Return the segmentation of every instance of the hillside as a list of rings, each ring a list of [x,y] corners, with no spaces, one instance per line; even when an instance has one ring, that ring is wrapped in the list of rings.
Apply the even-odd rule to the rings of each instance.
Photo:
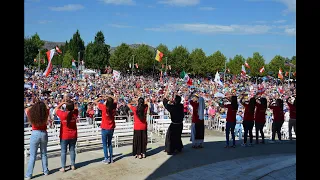
[[[65,44],[65,42],[57,42],[45,41],[45,43],[43,47],[45,49],[51,49],[55,47],[56,46],[60,46]],[[133,44],[129,45],[129,47],[135,49],[142,45],[143,44]],[[116,47],[111,47],[110,50],[111,55],[114,51],[115,51]],[[154,51],[155,49],[154,47],[147,45],[150,49],[150,50]]]

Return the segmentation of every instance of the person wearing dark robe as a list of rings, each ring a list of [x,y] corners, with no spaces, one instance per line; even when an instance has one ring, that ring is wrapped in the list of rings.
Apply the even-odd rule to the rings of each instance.
[[[165,153],[166,151],[168,155],[171,155],[177,151],[177,152],[181,152],[183,147],[181,136],[183,128],[184,108],[182,103],[181,105],[181,97],[177,95],[176,94],[173,104],[169,104],[169,102],[165,97],[163,100],[164,107],[170,112],[171,118],[171,123],[167,130],[165,142]]]
[[[190,102],[190,103],[193,108],[192,121],[191,130],[191,134],[192,148],[203,148],[204,134],[204,110],[205,106],[203,97],[199,97],[199,95],[197,94],[195,94]]]

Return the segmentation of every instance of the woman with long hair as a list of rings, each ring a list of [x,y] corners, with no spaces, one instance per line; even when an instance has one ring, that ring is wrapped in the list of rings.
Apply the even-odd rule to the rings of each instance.
[[[286,101],[289,107],[290,116],[289,123],[289,140],[292,141],[292,126],[296,135],[296,98],[294,98],[293,103],[289,102],[292,101],[293,97],[289,97]]]
[[[256,144],[259,144],[259,132],[260,132],[262,140],[261,143],[263,144],[265,143],[264,139],[264,135],[263,128],[265,124],[266,120],[267,101],[267,99],[263,97],[256,99],[256,105],[255,103],[256,108],[255,113],[255,121],[256,139]]]
[[[103,104],[99,101],[102,100],[102,97],[97,98],[94,102],[97,105],[98,109],[102,111],[102,118],[100,128],[101,128],[102,140],[103,145],[104,159],[101,163],[108,164],[113,163],[113,154],[112,139],[114,131],[115,125],[115,117],[116,113],[117,101],[113,96],[106,95],[106,100]],[[108,153],[109,151],[109,155],[108,157]]]
[[[183,145],[181,140],[181,136],[183,128],[184,108],[183,104],[181,104],[181,97],[177,95],[176,94],[174,101],[170,105],[169,102],[165,97],[163,100],[164,107],[169,111],[171,118],[171,123],[169,127],[168,128],[165,141],[165,153],[166,151],[168,155],[170,155],[176,152],[174,151],[180,152],[182,151]]]
[[[31,107],[27,108],[26,111],[28,119],[32,126],[32,131],[30,139],[30,156],[28,165],[26,173],[25,179],[31,179],[36,159],[37,151],[40,144],[40,150],[42,163],[43,173],[46,175],[50,174],[49,173],[48,167],[47,150],[47,146],[48,140],[47,127],[49,112],[49,110],[47,106],[44,102],[39,101],[34,103]]]
[[[237,96],[232,96],[231,99],[231,103],[225,102],[224,107],[227,108],[226,126],[226,144],[225,148],[228,148],[229,146],[229,135],[231,130],[232,140],[233,138],[233,144],[231,147],[235,148],[236,147],[235,140],[235,135],[236,117],[238,109],[238,105],[239,107],[237,100]],[[228,101],[230,99],[224,98]]]
[[[244,107],[245,109],[243,121],[244,131],[244,141],[242,145],[243,146],[252,146],[253,140],[253,136],[252,131],[254,124],[254,113],[255,109],[256,99],[252,97],[249,101],[247,101],[243,102],[243,97],[240,102]],[[249,133],[250,143],[247,143],[248,131]]]
[[[277,133],[279,141],[281,142],[281,128],[284,122],[284,117],[283,104],[283,100],[281,99],[276,99],[276,101],[275,102],[271,101],[269,107],[273,112],[274,117],[272,125],[272,140],[268,142],[273,143],[274,143],[275,139],[275,134]]]
[[[76,155],[75,148],[77,140],[77,125],[78,113],[78,109],[75,108],[75,105],[73,101],[69,100],[63,100],[55,109],[56,114],[60,119],[60,134],[61,156],[61,167],[60,171],[65,173],[66,162],[67,148],[69,147],[70,156],[71,164],[71,169],[75,171],[75,163]],[[66,107],[66,111],[62,111],[61,108],[65,103]]]
[[[128,107],[132,110],[134,118],[134,128],[133,147],[133,155],[137,158],[141,159],[146,157],[146,151],[148,139],[147,138],[147,123],[146,118],[148,107],[147,103],[146,105],[144,100],[141,96],[137,101],[133,100],[132,102],[128,104]]]

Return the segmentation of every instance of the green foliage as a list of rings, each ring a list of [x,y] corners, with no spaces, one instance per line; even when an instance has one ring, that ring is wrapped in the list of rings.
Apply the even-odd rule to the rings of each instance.
[[[193,73],[197,75],[204,75],[206,74],[205,70],[206,68],[205,64],[206,58],[206,56],[204,52],[201,48],[197,48],[193,50],[190,55],[189,58],[191,62],[191,68]]]
[[[266,72],[265,70],[263,74],[260,74],[259,70],[264,66],[265,66],[265,60],[262,55],[261,56],[258,52],[254,52],[256,53],[253,53],[253,57],[248,57],[247,62],[248,63],[250,67],[250,71],[249,75],[252,76],[264,76],[267,74],[267,70]],[[248,70],[246,67],[246,71]]]
[[[68,50],[64,55],[62,65],[63,68],[71,68],[72,66],[72,62],[73,58],[70,52]]]
[[[186,48],[182,46],[178,46],[173,49],[171,53],[171,57],[172,58],[168,59],[168,64],[170,64],[173,70],[178,71],[186,70],[184,71],[189,72],[190,69],[191,71],[189,57],[189,53],[187,49]]]
[[[231,58],[227,64],[227,69],[228,67],[230,69],[230,73],[234,75],[240,74],[241,72],[242,64],[243,66],[245,62],[245,58],[241,55],[236,55],[232,60]]]
[[[100,31],[98,31],[94,39],[95,39],[93,43],[91,41],[87,46],[85,52],[85,65],[87,68],[98,69],[103,69],[106,67],[105,66],[109,64],[108,59],[109,61],[110,54],[109,52],[110,46],[105,44],[105,39],[104,34]]]
[[[118,70],[122,72],[124,72],[129,69],[129,63],[132,63],[133,48],[132,50],[127,44],[123,43],[121,45],[116,48],[115,52],[111,55],[110,60],[110,64],[113,69]]]
[[[209,56],[208,56],[205,65],[206,63],[206,72],[212,73],[213,74],[217,72],[217,71],[222,72],[223,72],[225,67],[225,63],[227,59],[226,58],[220,51],[216,51],[216,52]]]
[[[71,56],[75,58],[77,61],[78,59],[78,52],[80,52],[80,60],[84,59],[83,58],[83,53],[85,49],[84,42],[81,38],[79,31],[78,29],[76,32],[77,33],[74,33],[72,38],[70,40],[68,44],[68,51],[70,51]]]
[[[38,49],[36,44],[30,39],[32,38],[24,38],[24,65],[28,66],[33,64],[34,60],[34,59],[38,53]]]
[[[280,67],[281,68],[283,72],[283,75],[285,75],[285,72],[288,71],[288,67],[285,67],[284,62],[285,64],[285,58],[279,55],[276,55],[270,62],[268,66],[268,70],[273,72],[272,76],[277,77]]]
[[[139,68],[140,68],[147,71],[150,70],[148,71],[152,70],[154,61],[154,52],[151,50],[150,50],[148,46],[143,44],[133,51],[134,57],[134,64],[138,63]],[[131,63],[132,65],[132,62]]]

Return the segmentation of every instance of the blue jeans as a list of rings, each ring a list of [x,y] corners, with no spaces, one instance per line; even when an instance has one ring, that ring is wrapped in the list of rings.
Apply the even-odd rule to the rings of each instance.
[[[26,174],[26,177],[30,177],[31,179],[33,171],[36,159],[37,151],[40,144],[40,148],[42,163],[43,173],[48,174],[49,172],[48,167],[47,148],[48,139],[48,135],[46,131],[38,130],[33,130],[30,139],[30,156]]]
[[[231,130],[231,133],[233,141],[233,145],[235,145],[235,128],[236,122],[226,122],[226,145],[229,146],[229,135]]]
[[[67,149],[67,148],[69,144],[69,148],[70,156],[71,166],[74,166],[75,164],[76,153],[75,152],[75,148],[77,140],[78,139],[74,139],[62,140],[61,138],[60,142],[61,148],[61,167],[64,168],[65,168],[66,161]]]
[[[108,160],[109,159],[108,154],[108,150],[109,152],[110,160],[111,160],[113,155],[112,144],[112,139],[114,131],[114,129],[109,130],[103,129],[101,131],[102,135],[102,139],[104,155],[105,160]]]
[[[235,127],[235,136],[238,136],[239,134],[239,140],[243,139],[242,138],[242,129],[241,124]]]

